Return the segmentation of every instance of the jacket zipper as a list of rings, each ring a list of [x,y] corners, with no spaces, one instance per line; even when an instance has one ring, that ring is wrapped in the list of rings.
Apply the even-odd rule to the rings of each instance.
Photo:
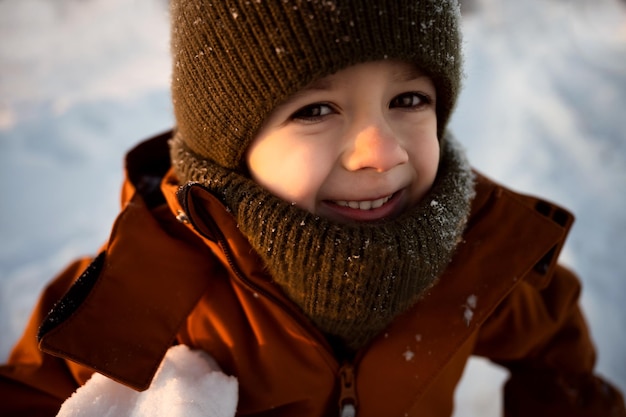
[[[353,364],[346,362],[341,367],[339,371],[340,387],[340,392],[338,406],[339,404],[339,417],[356,417],[358,403],[355,383],[356,383]]]

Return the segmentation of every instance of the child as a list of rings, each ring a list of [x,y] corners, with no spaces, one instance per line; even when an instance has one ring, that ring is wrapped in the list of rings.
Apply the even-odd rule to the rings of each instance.
[[[511,370],[505,389],[505,416],[625,416],[621,394],[593,374],[594,350],[577,304],[579,285],[574,275],[555,262],[573,218],[567,211],[537,198],[519,195],[470,170],[463,151],[446,128],[460,88],[461,58],[457,1],[259,0],[240,1],[172,0],[172,5],[173,99],[177,129],[143,143],[128,154],[122,209],[107,244],[95,259],[75,262],[46,289],[24,334],[1,372],[3,415],[55,415],[64,401],[96,372],[159,401],[150,384],[173,344],[208,353],[223,373],[237,377],[237,415],[292,416],[356,415],[361,416],[451,416],[454,390],[470,354],[485,356]]]

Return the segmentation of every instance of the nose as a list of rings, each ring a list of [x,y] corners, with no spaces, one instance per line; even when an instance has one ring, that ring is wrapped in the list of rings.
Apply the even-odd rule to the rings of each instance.
[[[367,168],[376,170],[378,172],[384,172],[389,170],[396,166],[408,162],[408,153],[397,139],[389,127],[382,123],[377,124],[370,124],[361,129],[354,134],[349,146],[343,154],[343,163],[345,168],[350,171],[354,171]]]

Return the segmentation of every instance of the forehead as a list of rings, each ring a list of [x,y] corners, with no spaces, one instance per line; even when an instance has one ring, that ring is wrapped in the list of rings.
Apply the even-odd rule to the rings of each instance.
[[[339,83],[344,82],[351,70],[362,68],[370,68],[375,67],[384,71],[388,74],[390,81],[403,82],[425,77],[426,75],[417,65],[402,61],[391,61],[375,61],[357,64],[347,67],[337,72],[318,79],[306,86],[300,91],[315,90],[324,90],[329,89]]]
[[[363,70],[367,74],[377,71],[382,71],[387,79],[391,83],[401,83],[425,78],[431,80],[429,76],[415,64],[404,61],[394,60],[380,60],[361,63],[346,67],[332,74],[319,78],[293,94],[274,107],[274,112],[281,109],[285,109],[303,100],[308,100],[311,94],[319,92],[326,92],[334,90],[338,88],[350,88],[354,79],[354,70]]]

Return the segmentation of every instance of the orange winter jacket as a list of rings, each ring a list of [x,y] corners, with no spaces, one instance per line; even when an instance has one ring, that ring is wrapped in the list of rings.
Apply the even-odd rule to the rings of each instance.
[[[506,416],[626,416],[621,394],[592,374],[595,355],[577,300],[580,288],[576,277],[555,263],[573,217],[568,212],[540,199],[516,194],[479,175],[468,228],[450,266],[424,299],[397,319],[350,362],[338,362],[325,338],[268,278],[257,255],[238,231],[235,220],[217,198],[199,184],[179,187],[169,167],[167,133],[143,143],[127,155],[127,176],[122,195],[123,208],[114,225],[109,240],[97,257],[75,262],[47,287],[8,363],[0,368],[0,416],[53,416],[64,400],[96,371],[140,391],[147,388],[168,347],[180,343],[209,352],[226,373],[237,376],[239,384],[238,416],[336,416],[348,403],[356,407],[358,417],[450,416],[453,409],[453,394],[470,354],[484,356],[507,367],[512,375],[505,388]]]

